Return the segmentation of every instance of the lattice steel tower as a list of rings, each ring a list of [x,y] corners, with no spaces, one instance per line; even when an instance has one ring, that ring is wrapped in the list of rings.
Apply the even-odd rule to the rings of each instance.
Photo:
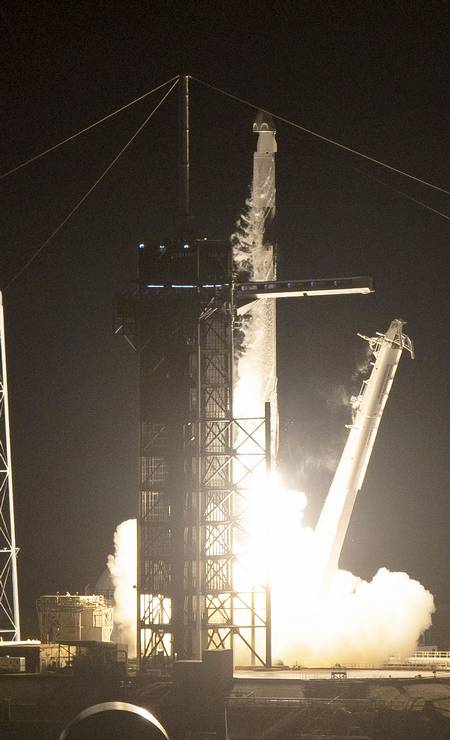
[[[233,408],[234,324],[260,299],[372,292],[371,280],[365,277],[277,282],[272,268],[251,278],[234,274],[231,241],[196,240],[189,216],[189,100],[188,77],[181,80],[180,224],[171,241],[143,240],[138,246],[138,287],[134,292],[118,296],[115,333],[123,334],[138,353],[140,373],[140,474],[138,508],[137,651],[140,668],[176,658],[200,658],[204,649],[240,648],[240,663],[271,665],[271,613],[268,562],[255,581],[241,576],[248,566],[245,542],[249,524],[249,492],[252,477],[260,471],[270,470],[274,444],[270,404],[261,404],[260,416],[236,419]],[[275,188],[270,158],[276,150],[271,128],[255,128],[259,135],[254,170],[259,176],[258,201],[267,212],[274,207],[261,185],[267,182]]]
[[[192,233],[189,216],[189,113],[188,78],[183,78],[181,88],[180,226],[171,242],[143,241],[138,245],[139,266],[138,290],[119,298],[116,311],[116,333],[123,333],[139,354],[140,378],[140,487],[138,507],[138,610],[137,649],[140,666],[177,657],[199,658],[204,649],[232,647],[237,638],[249,655],[248,662],[266,663],[265,648],[268,619],[265,583],[248,593],[235,584],[235,565],[239,557],[234,543],[236,528],[245,529],[245,508],[242,504],[242,491],[254,469],[267,463],[264,407],[258,419],[236,420],[233,416],[233,328],[234,322],[232,253],[230,241],[197,240]]]
[[[133,295],[122,296],[118,303],[116,333],[124,333],[139,353],[140,377],[140,485],[138,519],[138,652],[142,667],[153,661],[177,657],[200,657],[202,649],[230,647],[238,639],[249,653],[248,662],[265,663],[266,601],[264,584],[250,592],[236,586],[234,568],[239,558],[234,542],[236,529],[245,529],[245,510],[242,493],[256,468],[267,464],[265,416],[255,419],[234,419],[232,406],[234,309],[232,301],[231,250],[229,242],[180,241],[169,244],[142,242],[139,248],[139,290]],[[265,633],[257,641],[256,632]],[[243,611],[251,615],[242,620]]]
[[[11,453],[7,375],[6,349],[3,302],[0,292],[0,332],[1,354],[0,381],[0,639],[20,641],[20,623],[17,570],[17,558],[18,550],[16,546]]]

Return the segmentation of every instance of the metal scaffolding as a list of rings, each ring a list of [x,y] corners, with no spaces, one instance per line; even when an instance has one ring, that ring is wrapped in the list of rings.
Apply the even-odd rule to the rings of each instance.
[[[138,610],[137,649],[142,668],[155,661],[171,659],[178,653],[184,653],[182,632],[183,616],[183,513],[186,484],[185,445],[186,424],[189,418],[190,366],[194,320],[197,302],[196,297],[185,293],[175,295],[170,289],[157,296],[144,288],[137,298],[137,344],[140,368],[140,464],[137,530],[138,548],[137,585]],[[155,321],[156,310],[162,315],[159,321]]]
[[[253,473],[268,466],[267,432],[271,422],[262,408],[260,418],[236,419],[233,415],[233,335],[235,316],[231,275],[231,249],[229,243],[207,245],[203,241],[193,249],[191,263],[186,250],[176,251],[170,270],[171,284],[167,275],[153,277],[158,268],[151,257],[152,283],[147,282],[146,256],[141,253],[140,290],[120,299],[116,313],[116,333],[123,334],[138,352],[140,368],[140,485],[138,511],[138,570],[137,575],[138,625],[137,650],[141,668],[177,657],[200,658],[203,650],[239,646],[241,662],[267,664],[267,631],[271,629],[266,575],[259,581],[241,577],[247,570],[246,534],[249,528],[248,492]],[[183,260],[184,283],[172,272],[182,254]],[[216,262],[220,261],[220,282],[214,274]],[[195,268],[192,284],[187,276],[193,264]]]
[[[139,287],[133,295],[120,298],[116,315],[116,333],[122,333],[138,352],[140,369],[140,475],[138,512],[137,625],[137,654],[140,668],[177,658],[201,658],[203,649],[235,648],[239,663],[271,666],[271,600],[269,580],[269,555],[261,554],[256,569],[252,563],[252,539],[258,526],[264,553],[269,553],[269,526],[270,470],[276,442],[276,425],[271,425],[271,416],[276,418],[276,385],[264,394],[261,411],[257,418],[235,418],[233,408],[234,333],[241,318],[259,302],[277,298],[373,292],[371,279],[364,277],[275,282],[274,249],[262,241],[275,210],[275,132],[271,123],[262,119],[255,125],[258,141],[254,162],[252,217],[244,230],[240,268],[232,265],[231,243],[194,238],[189,205],[189,80],[184,76],[180,90],[181,135],[180,158],[180,223],[174,239],[139,243]],[[275,374],[275,308],[271,306],[270,360]],[[260,265],[256,271],[247,258],[257,248]],[[252,518],[255,510],[266,512],[256,527]]]
[[[0,332],[1,354],[0,381],[0,640],[20,640],[20,623],[17,570],[17,558],[18,550],[16,546],[12,473],[7,376],[6,349],[3,302],[0,292]]]
[[[198,320],[196,353],[193,359],[196,381],[191,394],[192,432],[189,436],[188,455],[192,472],[192,486],[187,495],[185,513],[185,627],[187,653],[200,658],[202,649],[236,648],[245,662],[266,664],[266,632],[270,627],[266,595],[267,579],[257,583],[241,577],[248,569],[249,490],[252,477],[258,469],[266,467],[268,451],[266,447],[266,418],[239,419],[233,418],[233,331],[234,317],[231,289],[226,297],[218,296],[205,307]]]

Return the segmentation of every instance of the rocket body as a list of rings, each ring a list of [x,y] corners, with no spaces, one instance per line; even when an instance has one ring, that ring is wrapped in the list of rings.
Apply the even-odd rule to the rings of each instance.
[[[257,145],[253,161],[252,208],[256,210],[259,231],[253,243],[252,256],[253,280],[274,280],[276,276],[276,255],[272,229],[276,206],[275,157],[277,146],[273,124],[264,119],[259,113],[252,130],[258,134]],[[261,409],[266,401],[271,403],[271,451],[274,455],[278,446],[278,415],[276,361],[276,300],[264,299],[256,304],[251,310],[255,331],[254,339],[259,346],[260,380],[262,384],[261,393]]]

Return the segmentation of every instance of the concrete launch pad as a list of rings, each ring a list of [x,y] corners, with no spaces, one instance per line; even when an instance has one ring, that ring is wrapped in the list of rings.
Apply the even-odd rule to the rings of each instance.
[[[248,669],[234,670],[234,680],[276,681],[305,680],[342,680],[332,676],[340,670],[336,668],[303,668],[299,670],[290,669],[256,670]],[[446,678],[450,683],[450,670],[421,670],[420,668],[410,669],[404,668],[399,669],[383,668],[345,668],[346,679],[409,679]]]
[[[258,740],[264,736],[273,740],[316,737],[321,732],[320,737],[356,737],[368,740],[390,737],[398,739],[446,738],[448,730],[448,714],[450,710],[450,672],[442,671],[443,678],[436,678],[429,670],[420,675],[411,670],[357,669],[348,670],[346,679],[330,679],[331,669],[305,669],[301,671],[261,671],[259,677],[252,671],[236,672],[231,692],[225,700],[227,740]]]

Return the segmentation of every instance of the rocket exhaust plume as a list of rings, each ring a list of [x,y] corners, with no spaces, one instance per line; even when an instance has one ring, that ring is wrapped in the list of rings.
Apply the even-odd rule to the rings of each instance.
[[[307,496],[299,492],[285,491],[276,474],[269,481],[256,477],[249,491],[249,539],[248,546],[249,568],[256,583],[264,578],[261,569],[267,544],[265,533],[270,531],[273,656],[289,664],[330,665],[337,663],[371,664],[382,662],[392,655],[407,656],[412,653],[422,632],[430,625],[434,608],[433,597],[421,584],[404,573],[391,572],[381,567],[369,583],[338,568],[338,558],[356,494],[361,486],[368,457],[361,454],[362,468],[347,476],[352,491],[347,499],[352,507],[345,506],[347,488],[337,485],[325,508],[316,532],[301,525]],[[272,428],[277,430],[275,315],[275,302],[260,298],[244,317],[236,343],[236,381],[233,398],[235,417],[262,417],[265,401],[271,401],[272,414],[275,418]],[[270,280],[275,276],[272,246],[264,241],[266,223],[270,222],[275,209],[274,132],[266,122],[258,121],[255,130],[259,133],[254,162],[253,185],[245,212],[232,239],[235,270],[251,280]],[[394,344],[384,347],[388,355],[396,355],[395,339],[403,322],[393,322],[386,336]],[[366,429],[373,446],[379,418],[375,429]],[[387,372],[382,381],[391,386],[393,373]],[[343,481],[341,463],[336,474],[338,483]],[[368,400],[361,393],[359,400],[362,407]],[[354,433],[349,447],[357,448]],[[387,388],[376,385],[382,397]],[[272,441],[272,450],[276,452],[276,437]]]
[[[119,524],[114,534],[114,555],[108,555],[107,566],[110,572],[114,587],[114,621],[115,629],[118,634],[117,641],[127,643],[129,657],[136,657],[136,597],[137,559],[137,538],[136,519],[130,519]]]

